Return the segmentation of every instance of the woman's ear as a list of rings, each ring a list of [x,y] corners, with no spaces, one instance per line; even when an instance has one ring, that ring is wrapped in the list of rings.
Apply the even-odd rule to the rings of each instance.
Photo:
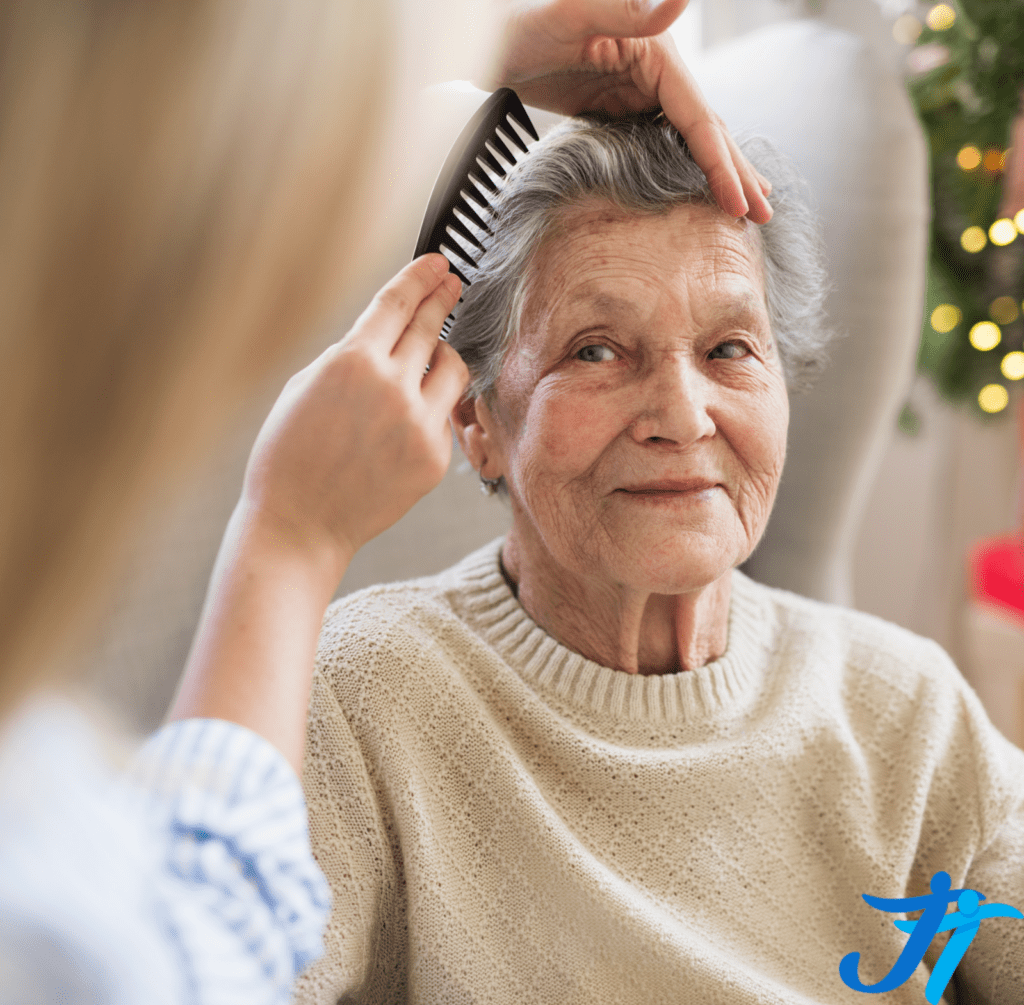
[[[493,417],[484,399],[467,394],[460,400],[451,413],[451,423],[463,452],[473,468],[489,479],[500,477],[505,473],[501,454],[495,433],[495,425]]]

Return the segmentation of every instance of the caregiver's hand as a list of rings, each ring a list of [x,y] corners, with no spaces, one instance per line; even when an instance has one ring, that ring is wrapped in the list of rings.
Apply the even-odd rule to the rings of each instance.
[[[443,478],[451,457],[452,443],[448,416],[468,382],[468,372],[457,352],[438,338],[443,321],[460,296],[460,283],[441,254],[429,254],[410,264],[379,292],[346,336],[289,380],[258,435],[246,470],[242,502],[265,526],[315,558],[345,565],[362,545],[392,525]]]
[[[597,110],[615,114],[661,107],[686,140],[695,161],[704,170],[716,200],[725,212],[765,224],[773,213],[766,197],[771,185],[753,169],[734,142],[721,119],[709,107],[666,30],[683,11],[689,0],[547,0],[514,0],[498,60],[497,78],[488,84],[513,87],[526,104],[566,114]]]
[[[241,497],[223,538],[195,640],[170,718],[220,718],[242,724],[272,742],[301,770],[306,714],[317,639],[324,613],[356,549],[396,521],[441,480],[450,460],[452,446],[448,416],[468,382],[468,371],[456,352],[438,338],[443,321],[457,301],[461,287],[441,255],[427,255],[408,266],[378,294],[347,335],[289,381],[266,420],[251,453]]]

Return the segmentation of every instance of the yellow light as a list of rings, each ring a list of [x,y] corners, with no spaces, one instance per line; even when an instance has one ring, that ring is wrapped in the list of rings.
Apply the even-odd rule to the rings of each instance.
[[[995,413],[1004,409],[1009,401],[1008,391],[1000,384],[989,384],[982,388],[978,396],[978,402],[983,411],[990,413]]]
[[[1024,378],[1024,352],[1019,351],[1015,351],[1007,354],[1001,362],[1000,366],[1002,374],[1009,380],[1019,380]]]
[[[983,165],[986,171],[993,173],[999,172],[1003,163],[1003,152],[996,148],[991,147],[986,149],[983,158]]]
[[[931,314],[930,322],[934,330],[940,333],[946,333],[952,330],[962,319],[962,314],[959,308],[951,304],[941,304],[935,308]]]
[[[983,321],[975,324],[970,330],[969,339],[972,345],[980,351],[988,351],[996,347],[1001,340],[1001,331],[997,325],[989,321]]]
[[[976,253],[981,251],[987,243],[987,237],[984,230],[979,226],[970,226],[962,234],[960,239],[962,247],[969,253]]]
[[[1019,314],[1016,302],[1011,296],[1002,296],[997,298],[990,304],[989,311],[992,320],[1001,325],[1008,325],[1017,320]]]
[[[1003,246],[1007,245],[1017,238],[1017,230],[1012,219],[1006,218],[1001,218],[993,223],[989,229],[989,237],[993,243],[999,246]]]
[[[1000,157],[999,170],[1002,171],[1006,169],[1007,164],[1011,150],[1007,149],[1002,152]]]
[[[976,169],[981,163],[982,157],[980,149],[973,145],[966,145],[960,149],[957,155],[957,162],[959,167],[965,171],[970,171]]]
[[[956,16],[955,11],[946,3],[936,5],[930,9],[926,17],[926,23],[931,30],[938,31],[943,31],[949,29],[954,23]]]
[[[922,28],[921,22],[914,15],[907,13],[897,19],[893,26],[892,33],[894,40],[901,45],[912,45],[920,35]]]
[[[1024,208],[1021,208],[1013,218],[1016,229],[1021,233],[1024,233]]]

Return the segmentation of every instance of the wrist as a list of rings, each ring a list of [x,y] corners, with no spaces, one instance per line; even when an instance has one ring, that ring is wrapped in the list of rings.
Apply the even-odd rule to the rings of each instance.
[[[242,499],[231,518],[237,548],[264,574],[279,576],[309,593],[324,598],[324,605],[330,602],[353,556],[355,549],[325,533],[318,533],[307,528],[302,528],[272,512],[249,503]]]
[[[193,646],[169,718],[219,718],[239,723],[265,737],[285,754],[296,771],[301,771],[306,711],[319,631],[328,605],[347,566],[340,548],[320,545],[312,538],[296,534],[294,528],[242,500],[232,514],[217,561]]]

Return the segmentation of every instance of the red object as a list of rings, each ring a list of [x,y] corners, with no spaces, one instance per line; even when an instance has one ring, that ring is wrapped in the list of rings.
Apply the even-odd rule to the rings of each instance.
[[[980,541],[970,552],[969,563],[971,588],[974,598],[981,603],[996,606],[1024,621],[1024,543],[1018,535],[1008,535]]]
[[[999,217],[1012,217],[1024,207],[1024,89],[1021,93],[1021,112],[1015,119],[1011,128],[1011,145],[1003,179],[1001,204],[999,210]]]

